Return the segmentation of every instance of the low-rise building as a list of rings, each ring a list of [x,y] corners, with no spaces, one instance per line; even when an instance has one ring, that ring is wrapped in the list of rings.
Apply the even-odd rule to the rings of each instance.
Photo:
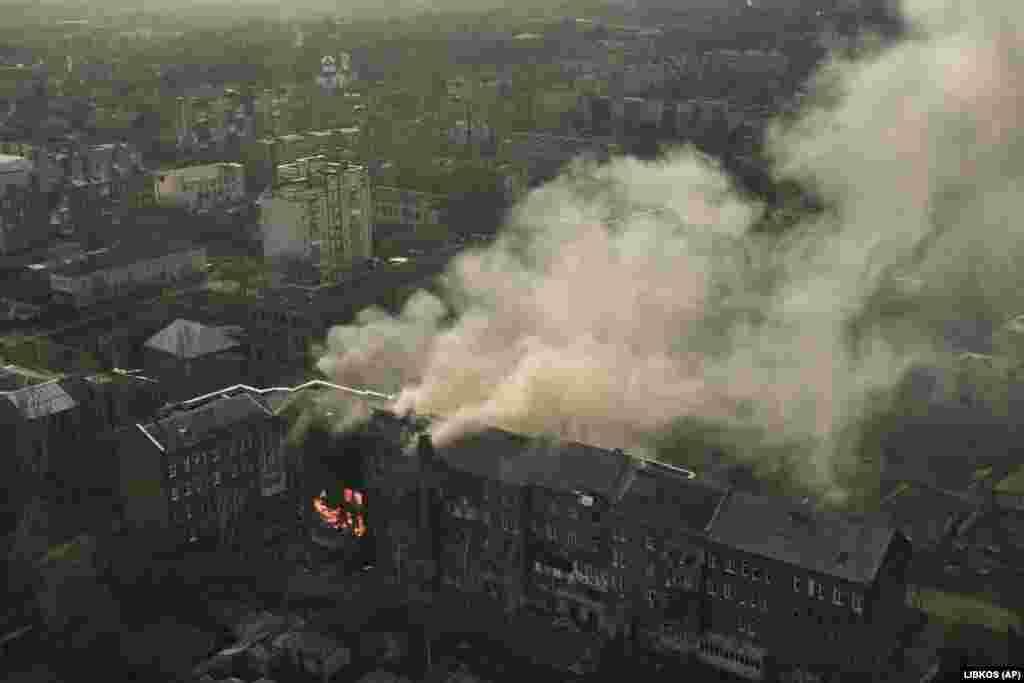
[[[236,327],[209,326],[194,321],[178,319],[148,339],[143,346],[143,367],[147,375],[161,382],[172,400],[178,400],[230,385],[247,373],[247,352],[241,338],[242,330]]]
[[[185,207],[195,211],[206,210],[238,204],[244,201],[246,197],[245,172],[242,163],[221,163],[159,171],[154,178],[156,199],[159,203]]]
[[[374,216],[374,233],[378,240],[394,237],[414,236],[417,231],[432,226],[438,226],[443,224],[447,199],[444,195],[386,186],[375,186],[373,194]]]
[[[177,245],[145,243],[141,244],[119,245],[94,252],[87,258],[53,269],[50,277],[54,301],[84,308],[98,302],[132,294],[141,287],[162,284],[171,285],[205,277],[206,247],[183,243]]]

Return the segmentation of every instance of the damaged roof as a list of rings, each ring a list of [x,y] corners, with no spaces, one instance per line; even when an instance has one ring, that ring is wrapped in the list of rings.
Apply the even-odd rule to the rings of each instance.
[[[875,577],[895,536],[894,529],[874,519],[814,509],[807,505],[784,499],[754,495],[739,491],[730,491],[723,499],[708,528],[710,538],[719,543],[752,554],[773,559],[823,574],[862,584],[870,583]]]
[[[450,467],[483,477],[520,485],[533,485],[564,492],[584,491],[608,498],[614,497],[628,460],[623,453],[574,442],[560,442],[517,434],[494,428],[490,428],[461,438],[437,449],[438,454]]]

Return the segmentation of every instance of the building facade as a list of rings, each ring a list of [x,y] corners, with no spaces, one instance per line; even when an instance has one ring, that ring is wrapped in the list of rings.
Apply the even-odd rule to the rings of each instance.
[[[327,161],[323,155],[277,166],[277,183],[260,199],[261,219],[265,255],[271,258],[283,256],[297,256],[317,262],[326,281],[334,281],[343,273],[370,260],[373,254],[373,217],[370,184],[366,168],[360,165]]]
[[[692,479],[691,472],[579,444],[547,444],[493,429],[434,450],[426,433],[404,437],[418,455],[416,469],[403,472],[399,504],[379,512],[377,525],[403,530],[379,538],[378,555],[401,580],[407,580],[414,547],[421,564],[416,581],[432,587],[442,604],[472,605],[473,612],[541,615],[553,631],[569,630],[609,640],[618,638],[658,656],[698,660],[751,680],[833,681],[839,674],[859,674],[869,679],[885,671],[906,620],[905,595],[909,542],[900,534],[871,520],[841,516]],[[388,477],[380,478],[379,487],[386,490]],[[382,489],[377,498],[392,497]]]
[[[54,301],[80,307],[130,294],[145,286],[183,282],[205,276],[206,247],[190,245],[152,245],[144,247],[117,247],[97,252],[85,259],[53,270],[50,278]]]
[[[438,226],[443,223],[447,196],[388,186],[375,186],[373,194],[373,204],[375,231],[381,237],[415,235],[417,230],[431,226]]]
[[[180,403],[148,422],[132,425],[119,432],[116,447],[125,520],[128,525],[156,525],[184,543],[207,541],[226,547],[240,547],[248,542],[259,544],[281,530],[274,524],[256,523],[262,517],[294,528],[295,504],[288,496],[290,480],[296,476],[287,465],[282,447],[286,430],[284,422],[246,389],[218,393]],[[267,517],[267,510],[277,512]]]
[[[32,218],[38,214],[38,194],[33,180],[34,164],[26,157],[0,153],[0,254],[6,254],[30,248],[41,236],[32,234],[33,224]]]
[[[200,211],[240,204],[246,200],[246,186],[245,169],[241,163],[221,163],[160,171],[154,177],[154,195],[158,203],[185,207],[194,211]]]

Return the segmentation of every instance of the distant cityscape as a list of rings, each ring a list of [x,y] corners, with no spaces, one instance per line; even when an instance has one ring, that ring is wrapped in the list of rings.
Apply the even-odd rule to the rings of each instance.
[[[600,165],[627,155],[651,162],[680,147],[713,160],[764,213],[753,230],[780,234],[799,217],[828,209],[820,195],[774,174],[770,126],[794,119],[812,96],[811,77],[827,59],[866,51],[863,35],[896,42],[906,29],[893,2],[757,0],[679,4],[638,0],[518,10],[399,12],[392,18],[296,10],[290,18],[256,9],[216,18],[182,12],[41,10],[0,28],[0,414],[7,605],[0,619],[0,670],[12,681],[63,681],[87,671],[114,680],[410,683],[604,680],[939,681],[973,665],[1018,666],[1024,572],[1024,465],[1016,445],[1022,320],[947,325],[943,352],[900,381],[901,421],[880,429],[875,510],[839,510],[759,478],[730,448],[699,444],[667,458],[487,427],[452,441],[434,439],[441,417],[399,411],[390,387],[338,385],[317,366],[333,327],[352,323],[366,309],[399,312],[415,291],[432,290],[458,256],[487,249],[524,199],[581,162]],[[881,315],[902,316],[898,300]]]

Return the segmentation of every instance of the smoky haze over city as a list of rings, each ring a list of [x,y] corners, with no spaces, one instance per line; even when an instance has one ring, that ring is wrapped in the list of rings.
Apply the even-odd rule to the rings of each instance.
[[[933,355],[934,325],[925,315],[955,309],[960,315],[1008,315],[1021,281],[1013,265],[1020,256],[1016,221],[1022,71],[1015,57],[1022,13],[1004,8],[979,8],[964,16],[959,2],[908,2],[903,9],[911,26],[910,37],[884,49],[867,46],[854,58],[835,58],[817,73],[806,104],[794,120],[776,123],[768,140],[775,172],[813,187],[828,208],[777,240],[753,235],[751,227],[764,207],[737,193],[725,172],[689,148],[676,149],[653,163],[624,158],[599,167],[585,165],[531,193],[514,211],[495,245],[458,258],[446,280],[455,321],[448,325],[448,305],[426,292],[412,297],[398,317],[368,311],[354,324],[333,329],[320,368],[341,383],[401,390],[395,409],[443,416],[434,438],[443,442],[487,424],[633,450],[681,417],[755,429],[758,440],[786,443],[802,452],[795,477],[828,497],[845,496],[841,477],[856,465],[859,423],[889,400],[909,366]],[[884,289],[917,280],[921,315],[908,322],[869,321],[860,335],[850,331]],[[962,311],[967,287],[980,291],[975,310]]]
[[[14,683],[54,683],[86,677],[178,683],[441,683],[759,681],[770,683],[892,683],[1021,677],[1024,558],[1024,319],[1019,231],[1024,90],[1024,11],[1016,3],[943,0],[432,0],[268,2],[0,2],[0,515],[4,589],[0,612],[0,679]]]

